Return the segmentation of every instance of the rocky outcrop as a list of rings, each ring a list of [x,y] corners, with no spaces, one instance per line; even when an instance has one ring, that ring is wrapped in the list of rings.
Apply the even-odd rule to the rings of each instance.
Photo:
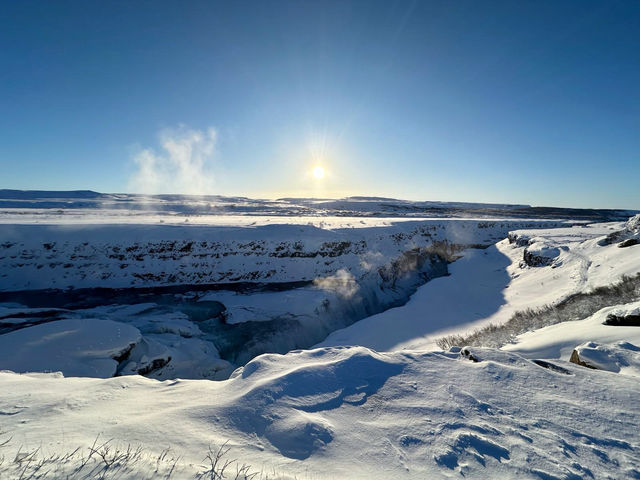
[[[627,221],[622,229],[611,233],[597,243],[601,246],[612,245],[610,244],[618,243],[618,247],[623,248],[636,245],[640,242],[640,214],[632,217]]]
[[[595,342],[587,342],[578,346],[574,349],[570,358],[571,362],[588,368],[634,376],[640,376],[640,347],[628,342],[621,341],[613,344],[599,344]]]
[[[604,323],[603,324],[613,326],[631,326],[640,327],[640,314],[628,314],[624,315],[608,314]]]
[[[510,244],[519,247],[525,247],[529,245],[531,241],[530,237],[528,235],[524,235],[516,232],[509,232],[507,238]]]
[[[543,267],[552,265],[561,252],[558,248],[535,247],[533,248],[525,248],[523,254],[523,263],[528,266],[533,267]]]
[[[618,246],[620,248],[624,248],[636,245],[640,243],[640,240],[637,238],[629,238],[619,243]]]
[[[143,366],[137,369],[137,373],[144,376],[161,369],[167,365],[171,360],[171,356],[165,358],[158,358],[154,359],[150,362]]]
[[[577,350],[575,349],[574,348],[570,357],[570,362],[581,366],[593,369],[597,369],[597,367],[589,364],[581,359],[579,354]]]

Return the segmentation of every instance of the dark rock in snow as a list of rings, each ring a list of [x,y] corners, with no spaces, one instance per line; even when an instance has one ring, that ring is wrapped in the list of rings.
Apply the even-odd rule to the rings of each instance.
[[[640,315],[636,315],[632,314],[624,316],[620,316],[613,314],[609,314],[606,318],[604,325],[617,326],[636,326],[640,327]]]
[[[548,266],[552,264],[555,258],[552,258],[533,253],[527,249],[524,250],[523,259],[525,264],[531,267],[537,267]]]
[[[560,373],[567,375],[572,375],[572,374],[569,370],[565,368],[544,360],[532,360],[532,362],[541,367]]]
[[[572,353],[570,358],[570,362],[578,365],[592,369],[598,369],[598,368],[585,362],[581,360],[577,350],[574,349]]]
[[[476,363],[480,361],[469,349],[465,347],[460,351],[460,355],[465,358],[472,361],[472,362]]]
[[[620,248],[624,248],[639,244],[640,242],[637,238],[629,238],[619,243],[618,246]]]
[[[158,358],[154,359],[149,363],[142,367],[137,370],[138,374],[143,375],[147,375],[162,368],[168,364],[171,360],[171,356],[165,358]]]

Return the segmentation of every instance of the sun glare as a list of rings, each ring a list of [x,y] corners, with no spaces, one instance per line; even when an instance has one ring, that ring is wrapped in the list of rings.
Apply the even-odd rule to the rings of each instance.
[[[321,179],[324,177],[325,173],[324,168],[321,166],[315,166],[313,170],[313,174],[316,179]]]

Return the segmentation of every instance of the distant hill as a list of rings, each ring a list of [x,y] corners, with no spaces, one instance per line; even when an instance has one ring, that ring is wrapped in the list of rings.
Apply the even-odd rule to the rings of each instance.
[[[103,197],[108,195],[89,190],[56,191],[34,190],[22,190],[0,189],[0,199],[24,200],[45,199],[95,199]]]
[[[169,194],[148,195],[142,194],[113,194],[84,190],[60,191],[0,189],[0,206],[8,214],[13,209],[29,209],[66,211],[84,209],[129,211],[197,215],[231,215],[313,216],[416,217],[461,218],[475,217],[490,218],[537,218],[581,220],[598,222],[624,220],[638,212],[629,210],[568,208],[558,207],[533,207],[529,205],[431,201],[414,201],[372,196],[355,196],[338,199],[320,198],[281,198],[274,200],[214,195],[191,195]]]

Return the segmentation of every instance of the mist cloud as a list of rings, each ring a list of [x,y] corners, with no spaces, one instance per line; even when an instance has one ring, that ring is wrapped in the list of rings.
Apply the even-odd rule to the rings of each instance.
[[[333,275],[315,279],[313,283],[316,287],[326,291],[334,292],[343,298],[348,299],[352,298],[359,291],[359,286],[356,281],[354,275],[345,269],[340,269]]]
[[[133,192],[150,194],[161,193],[174,193],[198,195],[214,193],[214,178],[213,173],[215,148],[217,135],[215,129],[210,128],[205,131],[190,129],[184,126],[174,129],[167,129],[160,132],[159,141],[162,151],[158,153],[151,149],[144,149],[133,157],[136,170],[130,179],[129,186]]]

